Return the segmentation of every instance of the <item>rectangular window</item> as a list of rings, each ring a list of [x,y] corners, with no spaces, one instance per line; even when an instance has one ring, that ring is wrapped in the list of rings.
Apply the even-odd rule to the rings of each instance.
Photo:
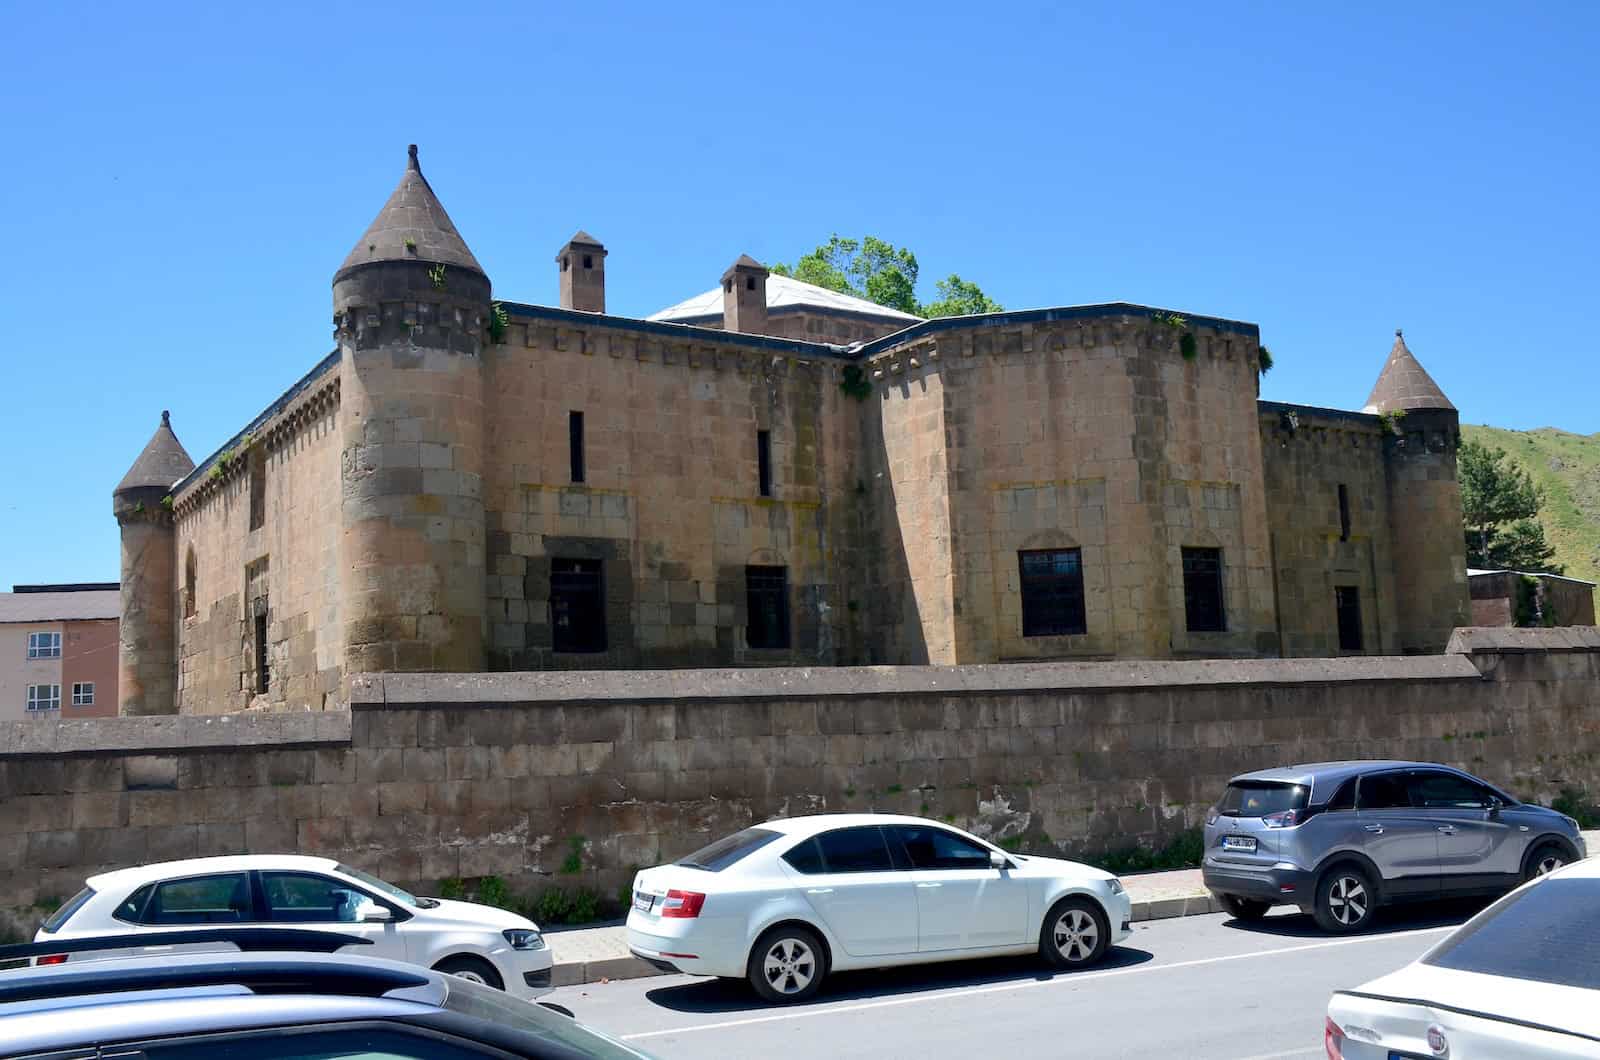
[[[58,684],[39,684],[27,686],[26,710],[30,712],[39,712],[59,710],[61,703],[61,690]]]
[[[1340,650],[1353,652],[1363,650],[1362,628],[1358,587],[1348,586],[1335,587],[1337,624]]]
[[[1340,484],[1338,488],[1338,501],[1340,528],[1340,541],[1348,541],[1350,536],[1351,524],[1348,490],[1346,485]]]
[[[1080,548],[1057,550],[1023,551],[1018,553],[1019,561],[1023,632],[1023,637],[1086,634],[1086,613]]]
[[[584,428],[583,413],[579,411],[569,411],[569,435],[571,478],[572,483],[583,483],[585,479],[584,446]]]
[[[586,559],[552,559],[550,599],[553,651],[570,653],[602,653],[607,649],[601,560]]]
[[[1220,549],[1208,548],[1183,548],[1181,552],[1184,584],[1187,629],[1191,632],[1221,632],[1226,630],[1222,575],[1222,554]]]
[[[786,649],[790,648],[789,613],[786,568],[769,566],[746,566],[747,607],[748,613],[746,637],[747,647],[754,649]]]
[[[266,497],[265,466],[265,458],[263,453],[258,449],[249,454],[250,468],[249,527],[251,531],[260,529],[264,526]]]
[[[29,633],[27,656],[30,659],[59,658],[61,654],[61,634],[57,632]]]
[[[768,497],[772,496],[772,480],[770,431],[764,430],[757,430],[757,445],[759,496]]]
[[[93,706],[95,699],[95,686],[93,682],[75,682],[72,687],[72,705],[76,707],[81,706]]]
[[[249,922],[253,919],[248,878],[244,873],[173,880],[159,884],[145,913],[144,923],[160,925],[189,925]]]
[[[269,688],[268,651],[267,637],[268,617],[264,608],[254,618],[255,645],[256,693],[265,694]]]

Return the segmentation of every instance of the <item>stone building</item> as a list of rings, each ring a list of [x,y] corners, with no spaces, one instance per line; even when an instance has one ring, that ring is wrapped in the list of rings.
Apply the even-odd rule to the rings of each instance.
[[[1595,582],[1537,571],[1488,570],[1468,569],[1468,576],[1472,626],[1593,626],[1596,622],[1594,599]]]
[[[202,712],[339,703],[349,676],[363,672],[884,664],[1437,652],[1469,612],[1455,464],[1458,415],[1399,338],[1363,413],[1259,402],[1259,331],[1253,324],[1118,303],[923,320],[778,276],[741,255],[711,291],[643,320],[605,312],[606,248],[581,231],[556,254],[559,307],[492,299],[490,281],[420,172],[414,148],[399,186],[333,277],[334,350],[217,452],[193,467],[165,421],[114,497],[123,536],[122,712]]]

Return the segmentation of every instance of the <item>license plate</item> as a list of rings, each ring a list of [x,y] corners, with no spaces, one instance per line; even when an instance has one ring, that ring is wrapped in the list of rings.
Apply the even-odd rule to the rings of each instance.
[[[1222,842],[1222,850],[1229,851],[1247,852],[1254,853],[1257,849],[1257,841],[1255,837],[1232,836],[1224,836]]]
[[[653,906],[654,900],[654,896],[640,892],[636,892],[633,899],[634,908],[646,912],[650,912]]]

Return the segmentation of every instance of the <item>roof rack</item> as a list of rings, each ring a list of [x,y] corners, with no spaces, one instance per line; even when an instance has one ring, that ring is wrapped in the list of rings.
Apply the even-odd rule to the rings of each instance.
[[[153,946],[227,942],[243,952],[300,952],[333,953],[345,946],[371,945],[373,941],[362,936],[328,931],[280,928],[224,928],[131,933],[6,946],[0,946],[0,962],[105,950],[137,949]]]
[[[109,960],[31,970],[37,974],[0,975],[0,1016],[5,1004],[44,999],[217,986],[238,986],[259,995],[312,994],[379,998],[394,990],[424,986],[434,981],[426,971],[391,963],[316,955],[249,955],[203,952],[160,955],[161,960]]]

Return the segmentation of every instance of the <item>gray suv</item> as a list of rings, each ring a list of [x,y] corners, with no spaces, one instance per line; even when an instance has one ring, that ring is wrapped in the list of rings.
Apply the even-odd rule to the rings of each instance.
[[[1208,815],[1204,833],[1203,881],[1237,919],[1259,919],[1275,904],[1296,904],[1326,931],[1345,933],[1367,928],[1378,905],[1458,896],[1495,895],[1587,855],[1575,820],[1550,809],[1523,803],[1467,773],[1442,765],[1395,761],[1350,761],[1275,768],[1236,776]]]

